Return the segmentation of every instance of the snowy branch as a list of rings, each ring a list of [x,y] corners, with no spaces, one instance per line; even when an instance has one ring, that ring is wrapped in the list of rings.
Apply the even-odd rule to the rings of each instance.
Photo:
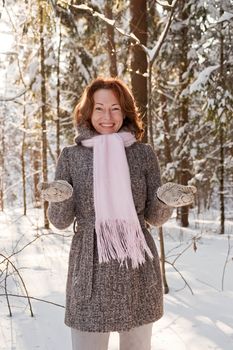
[[[161,47],[165,39],[171,24],[174,12],[177,4],[179,0],[174,0],[174,1],[171,6],[171,12],[169,18],[163,31],[160,36],[160,37],[157,42],[153,49],[149,50],[150,49],[146,49],[147,53],[148,57],[149,55],[149,59],[151,66],[152,66],[155,60],[159,53]]]
[[[170,4],[166,1],[167,2],[163,1],[156,0],[155,2],[157,3],[165,9],[169,9],[173,8],[173,4]]]
[[[197,78],[189,87],[190,93],[197,92],[195,91],[200,91],[208,81],[209,80],[212,73],[213,72],[217,70],[220,66],[219,64],[211,66],[210,66],[206,68],[200,72]]]
[[[108,18],[104,15],[94,10],[90,7],[86,5],[82,4],[83,5],[71,5],[72,7],[77,9],[80,10],[89,11],[93,17],[97,17],[109,25],[113,27],[121,34],[125,36],[138,45],[146,52],[146,48],[145,46],[141,44],[140,40],[132,33],[129,34],[125,32],[122,28],[117,27],[114,20]]]
[[[12,97],[8,97],[0,96],[0,101],[6,101],[4,102],[8,101],[12,101],[22,96],[28,91],[30,90],[30,87],[27,87],[29,88],[23,90],[23,91]]]
[[[23,180],[21,178],[20,180],[14,183],[5,189],[4,190],[3,192],[4,196],[3,195],[4,199],[7,195],[7,194],[11,189],[16,187],[20,184],[21,184]],[[36,174],[41,174],[42,170],[38,170],[36,171],[35,171],[29,174],[24,178],[26,179],[31,178]],[[52,169],[54,168],[54,164],[50,164],[52,165],[48,166],[48,170]]]
[[[36,76],[35,79],[34,77],[30,83],[29,83],[28,87],[23,90],[23,91],[19,93],[14,96],[10,97],[0,96],[0,102],[4,101],[5,102],[9,101],[13,101],[27,93],[30,89],[31,91],[32,86],[35,82],[36,80]],[[19,62],[18,61],[18,66],[22,80],[22,81],[25,87],[25,84],[23,78],[21,74],[21,70],[19,66]]]
[[[216,23],[216,24],[221,23],[226,21],[229,22],[233,19],[233,13],[232,13],[225,11],[224,11],[223,15],[220,17]]]
[[[177,4],[179,0],[174,0],[173,3],[168,8],[172,10],[171,11],[170,15],[165,27],[153,49],[149,49],[144,45],[143,45],[137,37],[131,32],[130,34],[126,33],[123,29],[116,26],[115,20],[110,19],[108,18],[104,15],[94,10],[90,7],[84,4],[80,5],[71,5],[73,8],[90,12],[93,17],[97,17],[109,25],[113,27],[121,34],[125,36],[130,39],[133,43],[139,46],[143,49],[146,54],[151,65],[152,66],[155,60],[159,53],[161,47],[164,41],[170,27],[172,20],[173,15]]]

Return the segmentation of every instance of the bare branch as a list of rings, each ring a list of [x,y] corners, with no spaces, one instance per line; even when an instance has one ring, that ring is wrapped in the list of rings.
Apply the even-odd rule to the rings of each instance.
[[[194,295],[193,291],[189,284],[186,280],[182,274],[176,267],[174,264],[175,263],[168,262],[170,261],[165,260],[165,262],[172,266],[175,270],[180,276],[183,280],[189,289],[192,295]]]
[[[222,292],[224,289],[224,285],[225,273],[227,264],[229,261],[230,260],[229,257],[232,247],[230,244],[231,237],[229,233],[228,236],[228,246],[227,253],[224,264],[222,276]]]
[[[32,307],[26,286],[22,277],[15,265],[11,262],[9,258],[8,258],[2,254],[0,252],[0,256],[1,256],[7,260],[7,262],[11,265],[18,275],[25,291],[29,305],[32,318],[34,316],[33,314]]]
[[[9,311],[9,316],[12,317],[11,307],[10,305],[9,298],[7,290],[7,283],[8,273],[9,261],[7,261],[6,272],[4,287],[6,295],[7,303]]]
[[[34,300],[39,301],[50,304],[63,308],[65,308],[65,306],[49,301],[42,299],[30,296],[29,297],[29,298]],[[14,294],[10,293],[8,293],[8,296],[10,296],[22,298],[27,298],[27,296]],[[6,294],[0,294],[0,298],[2,296],[6,296]]]
[[[220,292],[220,290],[210,284],[205,281],[203,281],[197,278],[196,280],[203,284],[212,288],[216,291]]]
[[[42,237],[46,237],[50,235],[56,235],[68,238],[72,235],[66,235],[53,232],[49,233],[43,234],[37,236],[31,241],[29,242],[20,249],[18,251],[14,252],[8,257],[6,257],[1,254],[4,258],[4,260],[0,262],[0,264],[4,263],[5,261],[10,259],[13,256],[20,253],[21,252],[26,248],[37,240]]]

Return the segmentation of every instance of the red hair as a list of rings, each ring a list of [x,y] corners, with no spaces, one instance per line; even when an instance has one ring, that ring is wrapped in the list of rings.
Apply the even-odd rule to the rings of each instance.
[[[78,103],[75,108],[74,113],[74,121],[75,125],[85,125],[91,129],[94,129],[91,122],[91,118],[94,106],[94,100],[93,96],[96,91],[100,89],[109,89],[113,91],[118,100],[122,110],[124,116],[125,116],[122,127],[128,127],[128,129],[134,133],[137,140],[141,140],[143,136],[144,132],[143,123],[137,107],[135,100],[131,91],[124,82],[117,78],[97,78],[90,83],[85,89]]]

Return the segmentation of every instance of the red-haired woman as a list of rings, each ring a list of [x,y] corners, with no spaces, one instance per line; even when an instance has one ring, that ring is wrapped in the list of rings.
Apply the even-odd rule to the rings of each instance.
[[[74,222],[74,234],[71,246],[66,293],[66,305],[65,324],[71,327],[73,350],[107,350],[110,332],[117,331],[120,336],[120,350],[150,350],[151,344],[152,324],[163,315],[163,293],[161,280],[159,259],[155,243],[148,229],[149,225],[161,226],[171,217],[173,207],[190,204],[193,200],[194,187],[182,186],[170,183],[161,186],[160,171],[156,156],[150,145],[142,143],[143,130],[142,121],[138,112],[133,95],[129,89],[121,80],[114,78],[97,78],[85,90],[75,110],[75,123],[78,133],[74,145],[64,148],[58,160],[55,181],[49,184],[43,184],[42,197],[50,202],[48,214],[52,224],[59,229],[64,229]]]

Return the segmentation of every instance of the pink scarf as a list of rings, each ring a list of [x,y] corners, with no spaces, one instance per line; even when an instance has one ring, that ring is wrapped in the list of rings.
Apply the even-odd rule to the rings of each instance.
[[[136,140],[134,136],[129,132],[120,132],[118,133],[106,134],[95,136],[89,139],[81,141],[83,146],[94,148],[94,187],[95,227],[97,238],[97,242],[99,262],[108,262],[112,259],[117,259],[121,264],[125,263],[128,268],[127,258],[131,258],[132,267],[136,268],[145,262],[145,252],[150,258],[154,258],[147,244],[139,222],[134,204],[131,188],[130,174],[125,151],[125,147],[132,145]]]

